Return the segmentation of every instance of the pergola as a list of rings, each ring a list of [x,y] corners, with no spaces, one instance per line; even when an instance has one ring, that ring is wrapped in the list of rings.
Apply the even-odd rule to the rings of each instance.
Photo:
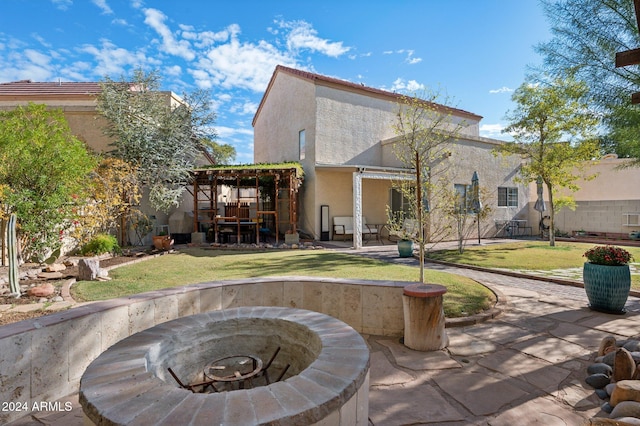
[[[219,233],[224,223],[225,229],[234,228],[238,243],[240,242],[242,225],[255,224],[250,232],[255,232],[255,240],[259,242],[260,232],[274,233],[277,243],[280,234],[286,232],[297,233],[297,222],[298,192],[303,180],[302,167],[297,163],[281,163],[277,164],[234,165],[203,167],[193,171],[194,232],[200,232],[205,225],[213,230],[214,241],[218,242]],[[223,187],[233,194],[234,202],[221,200]],[[249,188],[250,196],[243,192]]]

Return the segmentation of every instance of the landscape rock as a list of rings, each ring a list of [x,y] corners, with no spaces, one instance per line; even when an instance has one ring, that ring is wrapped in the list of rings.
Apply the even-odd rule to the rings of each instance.
[[[597,364],[592,364],[588,366],[587,371],[590,374],[595,374],[599,373],[606,374],[610,376],[611,375],[613,371],[612,367],[607,364],[603,363],[595,363]]]
[[[630,417],[620,417],[615,419],[617,421],[625,425],[632,425],[637,426],[635,425],[640,425],[640,418]]]
[[[630,352],[636,352],[640,351],[640,341],[636,340],[627,340],[622,347]]]
[[[617,406],[620,402],[627,401],[633,401],[640,402],[640,381],[634,380],[622,380],[624,381],[617,382],[616,386],[611,395],[610,402],[612,406]]]
[[[640,417],[640,402],[634,401],[622,401],[616,405],[610,415],[610,418],[627,417]]]
[[[30,288],[27,292],[28,296],[39,297],[47,297],[53,294],[55,290],[54,286],[51,284],[48,283]]]
[[[612,412],[614,407],[608,402],[606,402],[601,405],[601,410],[607,413],[611,413]]]
[[[611,396],[616,386],[615,382],[606,386],[605,389],[608,395]]]
[[[96,280],[99,275],[100,271],[99,260],[96,256],[92,258],[83,258],[79,260],[78,267],[78,281],[91,281]]]
[[[595,392],[598,397],[603,400],[605,400],[609,398],[609,394],[607,393],[605,389],[595,389]]]
[[[621,426],[619,422],[617,420],[605,418],[597,417],[596,417],[589,419],[585,420],[582,424],[584,426]]]
[[[67,268],[64,264],[58,263],[54,263],[49,265],[45,268],[45,272],[57,272],[65,270]]]
[[[64,276],[61,272],[57,271],[55,272],[41,272],[37,274],[37,278],[44,279],[52,280],[64,278]]]
[[[636,370],[636,365],[629,351],[623,348],[618,348],[615,353],[612,378],[616,382],[624,380],[628,380],[632,379]]]
[[[609,365],[613,367],[615,355],[616,352],[615,351],[611,351],[605,355],[598,361],[596,362],[601,362]]]
[[[603,356],[615,349],[616,345],[616,341],[614,337],[612,336],[605,336],[600,343],[598,351],[598,356]]]
[[[610,379],[608,375],[600,373],[596,373],[598,374],[593,374],[584,379],[587,384],[595,389],[603,388],[610,383]]]

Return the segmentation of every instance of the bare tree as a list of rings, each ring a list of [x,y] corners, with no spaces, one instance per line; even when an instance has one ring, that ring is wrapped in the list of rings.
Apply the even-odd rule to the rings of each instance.
[[[419,232],[410,234],[411,240],[419,246],[420,272],[420,281],[424,283],[424,260],[427,249],[451,235],[452,225],[446,214],[453,189],[449,178],[450,158],[454,149],[454,141],[458,139],[461,132],[468,124],[462,119],[454,115],[454,109],[442,104],[451,104],[451,99],[437,91],[426,90],[411,96],[404,96],[400,98],[393,128],[398,136],[394,145],[395,155],[404,166],[413,170],[416,179],[394,182],[394,186],[403,196],[409,207],[404,215],[394,215],[389,211],[388,224],[393,231],[399,231],[405,215],[416,221]]]

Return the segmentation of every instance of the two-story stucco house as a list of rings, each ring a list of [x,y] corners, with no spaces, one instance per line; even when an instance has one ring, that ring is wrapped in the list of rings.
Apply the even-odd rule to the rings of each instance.
[[[332,232],[332,219],[337,216],[364,216],[369,224],[385,224],[387,219],[386,206],[397,209],[398,197],[393,197],[392,180],[411,171],[404,168],[393,152],[393,145],[398,140],[393,128],[401,95],[325,76],[277,65],[253,120],[254,132],[254,159],[255,163],[291,161],[300,161],[305,171],[305,180],[301,193],[299,213],[299,228],[319,239]],[[505,158],[493,155],[492,151],[501,141],[479,137],[479,125],[482,117],[473,113],[439,104],[443,112],[467,123],[451,152],[451,187],[469,185],[474,171],[479,174],[480,185],[488,194],[483,204],[491,206],[491,216],[481,223],[480,232],[483,237],[494,236],[498,230],[495,224],[514,219],[527,221],[529,196],[535,197],[535,192],[531,194],[528,186],[513,182],[520,165],[520,158]],[[357,248],[362,242],[360,235],[354,235],[354,244]],[[532,225],[521,221],[524,226]]]

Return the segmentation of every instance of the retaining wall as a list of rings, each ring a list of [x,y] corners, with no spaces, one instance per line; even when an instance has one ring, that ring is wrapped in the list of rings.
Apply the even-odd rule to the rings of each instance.
[[[170,320],[194,314],[241,306],[276,306],[306,309],[330,315],[348,324],[360,333],[402,337],[404,328],[402,296],[406,282],[351,280],[305,277],[273,277],[267,278],[200,283],[89,304],[61,312],[0,327],[0,401],[8,407],[25,406],[29,409],[0,411],[0,424],[28,415],[34,403],[53,402],[61,398],[78,392],[80,379],[88,364],[113,344],[133,334]]]

